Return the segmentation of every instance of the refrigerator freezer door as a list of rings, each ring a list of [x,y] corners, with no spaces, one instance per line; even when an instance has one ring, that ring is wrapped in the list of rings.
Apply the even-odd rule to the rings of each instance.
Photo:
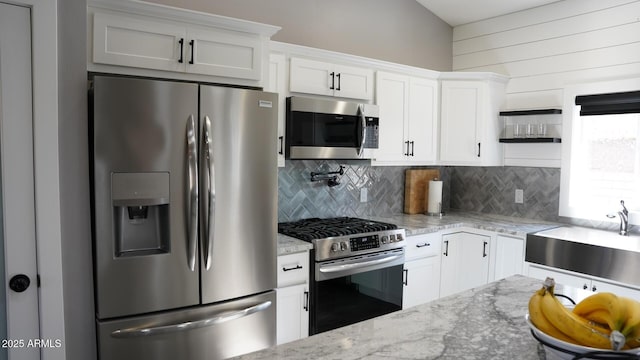
[[[276,307],[275,291],[265,293],[224,303],[181,311],[167,312],[155,315],[141,316],[120,320],[98,322],[98,337],[101,360],[208,360],[223,359],[259,350],[275,345]]]
[[[188,137],[192,136],[197,147],[196,124],[192,133],[188,132],[189,119],[197,124],[198,88],[196,84],[156,81],[119,77],[95,76],[93,86],[93,150],[94,224],[97,315],[102,319],[190,306],[199,303],[199,278],[196,245],[189,247],[187,212],[188,204]]]
[[[209,134],[209,139],[201,139],[201,149],[207,149],[206,143],[210,144],[210,164],[200,166],[201,180],[200,199],[207,198],[206,207],[201,209],[202,272],[201,276],[202,290],[202,303],[210,303],[267,291],[276,287],[277,187],[277,155],[275,151],[277,139],[277,94],[248,90],[206,86],[200,86],[200,106],[201,135]],[[203,150],[201,157],[206,157],[207,150]]]

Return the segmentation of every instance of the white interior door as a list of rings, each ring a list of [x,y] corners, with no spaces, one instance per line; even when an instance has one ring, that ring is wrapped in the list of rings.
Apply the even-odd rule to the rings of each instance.
[[[1,188],[0,231],[3,253],[0,259],[0,267],[4,272],[5,285],[0,292],[0,315],[1,319],[0,332],[5,332],[1,338],[7,340],[1,344],[0,360],[8,356],[11,360],[23,359],[35,359],[40,357],[40,348],[33,346],[33,339],[39,339],[38,295],[36,257],[33,140],[31,50],[31,15],[30,8],[0,3],[0,184]]]

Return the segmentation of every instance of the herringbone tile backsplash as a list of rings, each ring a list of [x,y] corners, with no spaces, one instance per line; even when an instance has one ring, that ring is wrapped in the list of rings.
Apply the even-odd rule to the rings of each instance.
[[[558,221],[558,215],[560,180],[560,169],[551,168],[515,167],[448,167],[450,182],[450,207],[454,209],[519,217],[552,221]],[[515,189],[522,189],[524,193],[524,204],[515,204]]]
[[[278,217],[280,222],[315,217],[353,216],[357,217],[380,216],[402,213],[404,206],[404,171],[410,167],[372,167],[361,161],[293,161],[287,160],[286,167],[279,169]],[[428,167],[439,169],[444,183],[443,192],[443,207],[445,211],[452,209],[507,215],[554,221],[558,219],[558,210],[560,175],[560,169],[511,167]],[[310,182],[310,172],[337,171],[342,163],[345,167],[345,174],[339,177],[340,185],[328,188],[326,181]],[[515,188],[524,189],[524,204],[514,204]],[[363,187],[367,188],[368,196],[367,202],[360,202],[360,191]]]

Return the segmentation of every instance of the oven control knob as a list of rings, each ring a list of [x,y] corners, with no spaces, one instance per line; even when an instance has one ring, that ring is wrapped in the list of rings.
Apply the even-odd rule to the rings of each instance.
[[[345,242],[341,242],[340,245],[340,250],[342,251],[346,251],[347,249],[347,243]]]
[[[381,242],[384,244],[386,244],[388,241],[388,237],[387,235],[383,235],[381,238]]]
[[[403,238],[402,234],[397,234],[397,241],[402,241],[403,239]]]
[[[337,243],[333,243],[331,246],[331,252],[337,252],[340,248],[339,244]]]

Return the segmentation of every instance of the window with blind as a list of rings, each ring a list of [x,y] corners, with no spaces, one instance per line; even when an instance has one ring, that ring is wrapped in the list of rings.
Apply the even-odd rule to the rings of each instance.
[[[575,106],[569,127],[571,132],[569,144],[570,152],[563,152],[563,173],[570,181],[564,181],[561,186],[560,215],[595,220],[606,221],[606,215],[620,210],[620,200],[624,200],[630,211],[640,211],[640,91],[582,95],[575,96]],[[568,154],[571,159],[564,159]],[[635,221],[632,216],[631,222]]]

